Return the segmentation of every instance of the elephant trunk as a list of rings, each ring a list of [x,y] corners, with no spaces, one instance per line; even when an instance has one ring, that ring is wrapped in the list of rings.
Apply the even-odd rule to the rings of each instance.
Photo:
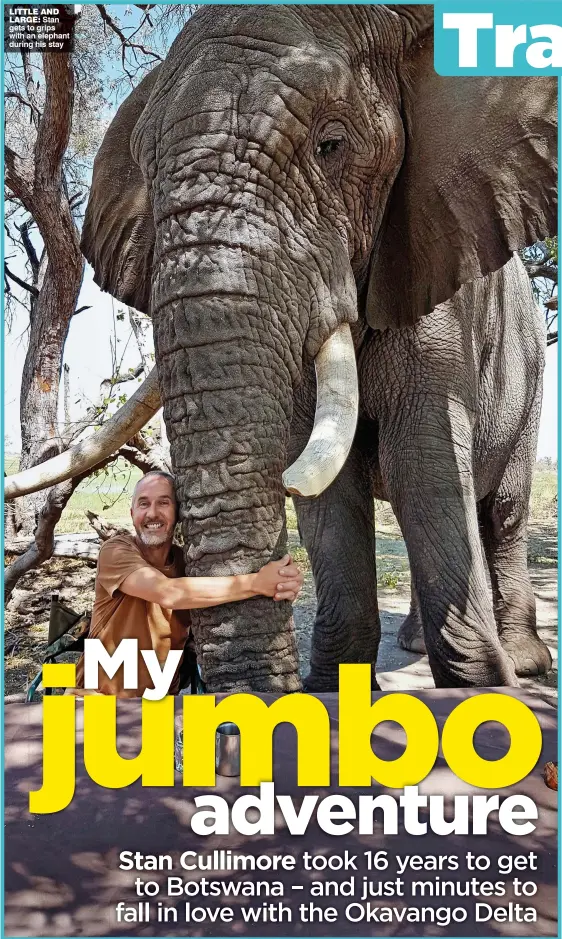
[[[183,397],[185,411],[182,419],[177,399],[170,410],[171,447],[183,524],[186,573],[191,576],[213,576],[256,571],[267,562],[285,555],[287,540],[284,511],[285,497],[281,479],[288,433],[288,401],[265,385],[258,385],[250,373],[261,369],[258,349],[250,350],[239,381],[235,378],[225,390],[209,389],[202,373]],[[193,630],[204,679],[212,692],[220,690],[286,692],[299,690],[298,661],[290,604],[261,596],[246,601],[205,610],[192,610]],[[227,375],[234,370],[227,346],[226,355],[215,360],[215,367]],[[202,347],[186,350],[188,362],[202,355]]]
[[[153,323],[160,384],[182,519],[187,576],[212,576],[246,573],[286,554],[285,497],[282,475],[285,465],[292,411],[292,392],[303,336],[289,337],[285,312],[264,299],[262,303],[243,278],[239,264],[220,245],[192,246],[181,254],[181,264],[187,263],[181,277],[164,262],[155,281]],[[192,612],[193,631],[205,682],[211,691],[293,692],[299,690],[298,659],[290,604],[261,596],[242,602]],[[215,276],[228,265],[229,278],[220,286]]]

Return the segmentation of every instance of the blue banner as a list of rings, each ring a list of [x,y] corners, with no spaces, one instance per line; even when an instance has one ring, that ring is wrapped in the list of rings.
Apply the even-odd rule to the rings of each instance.
[[[562,2],[493,2],[444,0],[435,4],[435,70],[442,75],[562,75]]]

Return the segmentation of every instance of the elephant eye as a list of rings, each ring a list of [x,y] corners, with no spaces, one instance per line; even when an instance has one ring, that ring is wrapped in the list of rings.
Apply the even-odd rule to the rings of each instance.
[[[325,158],[332,155],[339,150],[343,141],[343,137],[335,137],[322,141],[316,148],[315,154]]]

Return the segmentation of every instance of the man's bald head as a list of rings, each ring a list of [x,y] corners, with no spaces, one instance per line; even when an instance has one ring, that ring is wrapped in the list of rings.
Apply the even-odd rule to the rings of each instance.
[[[174,478],[171,474],[164,471],[154,470],[146,473],[138,480],[134,488],[132,496],[132,506],[134,506],[135,501],[139,488],[143,488],[146,482],[151,479],[160,478],[168,482],[170,491],[175,504],[177,505],[177,497],[175,489],[175,482]]]

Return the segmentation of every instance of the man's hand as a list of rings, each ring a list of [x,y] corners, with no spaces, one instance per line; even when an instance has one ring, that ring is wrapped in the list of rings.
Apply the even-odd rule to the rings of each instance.
[[[269,562],[254,575],[254,584],[256,593],[273,598],[277,601],[286,600],[293,602],[298,596],[303,584],[303,576],[291,556],[287,554],[281,560]]]

